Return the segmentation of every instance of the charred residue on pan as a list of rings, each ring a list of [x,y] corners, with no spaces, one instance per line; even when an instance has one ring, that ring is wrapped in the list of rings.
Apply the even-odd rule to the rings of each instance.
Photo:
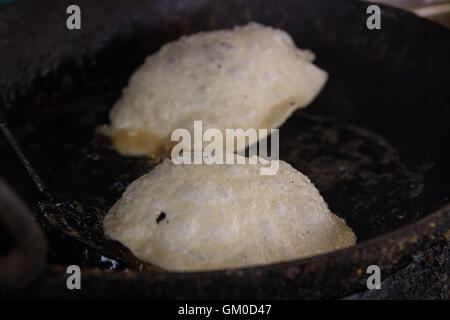
[[[166,214],[163,212],[161,212],[156,219],[156,223],[158,224],[163,220],[166,218]]]

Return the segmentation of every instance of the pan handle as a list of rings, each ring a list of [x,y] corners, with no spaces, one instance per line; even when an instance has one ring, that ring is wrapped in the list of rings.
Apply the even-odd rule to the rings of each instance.
[[[45,264],[47,253],[47,241],[44,233],[29,209],[18,196],[5,182],[0,176],[0,220],[10,233],[14,240],[15,246],[6,256],[0,256],[0,288],[20,288],[33,281],[42,270]]]

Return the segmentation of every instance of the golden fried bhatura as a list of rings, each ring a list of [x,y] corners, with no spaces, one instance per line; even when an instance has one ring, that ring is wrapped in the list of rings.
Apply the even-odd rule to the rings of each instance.
[[[260,175],[260,164],[178,165],[167,159],[154,169],[130,184],[120,199],[110,210],[104,219],[104,229],[107,237],[119,241],[133,252],[138,258],[170,271],[195,271],[233,268],[287,261],[331,251],[353,245],[356,241],[356,237],[345,221],[332,213],[316,188],[307,177],[284,162],[280,161],[278,173],[270,176]]]
[[[204,128],[217,128],[223,132],[228,128],[257,129],[261,128],[270,129],[279,127],[291,114],[295,109],[306,107],[320,91],[327,79],[327,73],[313,64],[314,55],[311,51],[298,49],[290,36],[284,31],[254,23],[228,30],[204,32],[182,37],[178,40],[164,45],[158,52],[147,57],[146,62],[135,71],[122,95],[110,112],[110,126],[108,131],[117,150],[122,154],[135,156],[160,154],[161,150],[168,147],[171,133],[174,129],[181,128],[192,130],[194,120],[202,120]]]

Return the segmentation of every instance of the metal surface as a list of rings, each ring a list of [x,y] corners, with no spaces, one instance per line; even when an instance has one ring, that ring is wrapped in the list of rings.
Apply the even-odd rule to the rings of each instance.
[[[34,280],[43,269],[46,260],[47,248],[47,242],[44,234],[39,225],[28,208],[24,205],[22,200],[8,187],[4,181],[0,177],[0,221],[7,229],[13,237],[15,246],[6,256],[0,256],[0,291],[4,291],[7,288],[20,288]]]
[[[62,236],[119,262],[119,269],[128,268],[129,272],[103,272],[85,270],[83,292],[67,292],[64,283],[65,275],[62,269],[48,269],[41,282],[18,294],[34,296],[40,291],[49,296],[60,296],[213,297],[289,297],[306,298],[341,297],[365,288],[365,275],[362,271],[370,264],[380,264],[384,276],[391,274],[405,259],[439,241],[448,241],[450,179],[448,143],[449,139],[450,86],[448,57],[450,53],[449,30],[396,9],[382,7],[383,25],[381,30],[371,31],[365,28],[366,4],[358,1],[238,1],[171,1],[155,3],[148,1],[79,1],[83,14],[82,30],[73,32],[67,30],[60,16],[69,2],[59,1],[23,2],[6,6],[0,12],[0,32],[6,37],[0,37],[0,90],[6,122],[24,156],[46,186],[46,192],[36,194],[36,189],[22,186],[21,190],[52,236]],[[321,192],[333,212],[345,218],[358,237],[357,246],[334,253],[287,263],[241,270],[210,272],[195,274],[173,274],[161,272],[139,272],[143,266],[122,245],[104,239],[101,224],[102,217],[128,184],[153,166],[143,159],[121,157],[110,147],[108,142],[95,134],[95,128],[107,121],[107,113],[135,68],[162,44],[183,34],[228,27],[253,20],[289,31],[300,47],[313,49],[317,56],[317,64],[329,72],[330,79],[320,96],[303,112],[296,112],[280,130],[280,157],[309,176]],[[40,32],[33,34],[31,24],[20,24],[24,16],[32,16]],[[14,167],[13,160],[0,159],[1,167]],[[4,172],[9,181],[18,181],[13,173]],[[75,250],[71,242],[64,250]]]

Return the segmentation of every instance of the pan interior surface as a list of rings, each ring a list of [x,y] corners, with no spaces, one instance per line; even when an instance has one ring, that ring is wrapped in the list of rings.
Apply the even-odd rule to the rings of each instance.
[[[412,223],[448,203],[450,184],[448,143],[450,135],[446,122],[449,118],[449,81],[439,64],[444,52],[448,52],[449,43],[422,42],[429,29],[423,28],[414,38],[404,28],[414,28],[419,22],[401,25],[389,20],[378,34],[355,28],[358,19],[337,22],[344,14],[334,14],[332,9],[322,10],[319,5],[310,4],[309,13],[296,20],[297,13],[287,14],[283,8],[266,13],[264,7],[248,7],[251,13],[234,14],[233,20],[222,19],[224,8],[215,10],[218,3],[211,1],[197,12],[186,17],[185,22],[159,28],[133,23],[126,35],[118,32],[90,54],[77,59],[62,59],[56,68],[37,77],[27,86],[14,88],[14,95],[8,95],[5,117],[23,152],[43,182],[46,191],[33,204],[33,208],[53,232],[61,232],[120,262],[120,267],[139,269],[143,264],[135,259],[120,244],[104,239],[101,220],[130,182],[155,167],[148,159],[123,157],[113,150],[108,140],[95,133],[98,126],[108,122],[108,112],[120,95],[132,72],[165,42],[195,31],[223,28],[253,20],[286,29],[300,48],[309,48],[316,53],[318,66],[330,73],[330,79],[320,95],[306,110],[296,112],[280,129],[280,158],[307,175],[319,190],[333,212],[346,220],[361,242],[371,239]],[[345,26],[351,31],[345,38],[340,36]],[[6,178],[13,180],[13,173],[5,173]]]

